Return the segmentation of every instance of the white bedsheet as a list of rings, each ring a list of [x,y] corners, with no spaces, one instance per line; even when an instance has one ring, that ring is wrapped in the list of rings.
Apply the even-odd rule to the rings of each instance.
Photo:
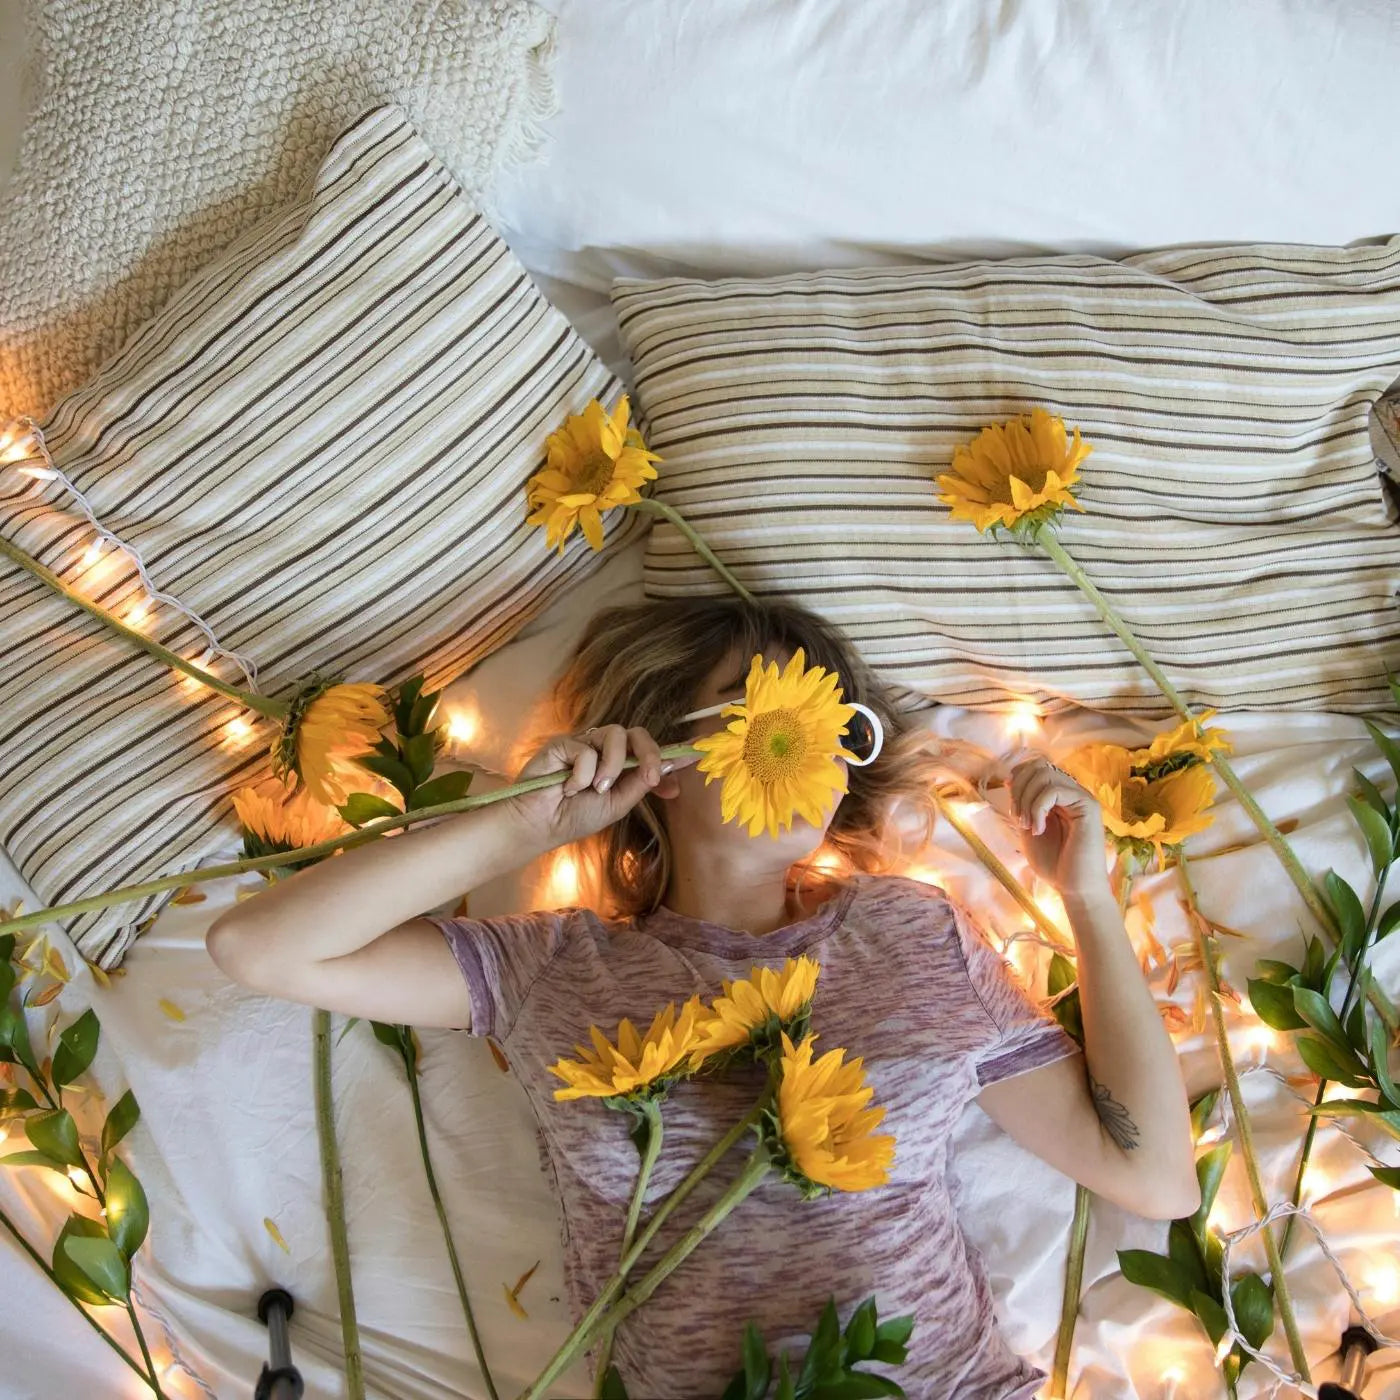
[[[504,180],[493,213],[530,270],[614,367],[624,371],[606,298],[613,275],[759,273],[787,268],[1046,251],[1112,252],[1193,240],[1351,241],[1400,227],[1387,148],[1400,124],[1400,12],[1385,1],[1263,0],[1226,8],[1203,1],[1106,7],[1086,0],[889,0],[879,5],[830,0],[558,0],[560,114],[548,160]],[[168,908],[108,993],[78,981],[63,999],[65,1021],[93,994],[105,1027],[98,1076],[113,1096],[129,1083],[144,1107],[129,1153],[152,1198],[153,1222],[137,1285],[201,1384],[175,1371],[172,1395],[247,1396],[265,1350],[253,1303],[275,1281],[297,1296],[292,1345],[313,1397],[344,1395],[312,1112],[309,1011],[232,989],[204,956],[201,932],[234,891],[224,883],[202,905]],[[480,1394],[421,1170],[398,1063],[359,1026],[336,1049],[336,1088],[357,1294],[371,1394],[406,1400]],[[424,1088],[441,1181],[503,1395],[530,1376],[565,1328],[554,1204],[537,1166],[524,1100],[480,1044],[449,1032],[424,1032]],[[963,1225],[983,1255],[1009,1341],[1048,1368],[1073,1187],[1004,1137],[974,1105],[958,1128]],[[1166,1227],[1095,1205],[1071,1392],[1078,1399],[1219,1395],[1207,1344],[1193,1321],[1115,1275],[1116,1248],[1161,1248]],[[1306,864],[1363,880],[1365,860],[1340,798],[1353,762],[1381,776],[1357,720],[1314,716],[1221,718],[1237,737],[1241,772],[1275,816],[1300,819],[1293,839]],[[0,1396],[24,1400],[142,1393],[42,1278],[6,1247],[0,1327]],[[1206,908],[1249,938],[1226,947],[1227,974],[1241,989],[1255,957],[1299,952],[1297,898],[1232,804],[1199,844],[1197,871]],[[1319,1222],[1392,1335],[1400,1315],[1373,1291],[1400,1242],[1400,1217],[1339,1127],[1319,1131]],[[501,769],[510,730],[586,613],[605,593],[583,592],[453,688],[485,721],[470,756]],[[1287,1192],[1304,1121],[1296,1097],[1267,1070],[1246,1075],[1273,1199]],[[1303,1226],[1288,1270],[1310,1354],[1331,1350],[1347,1317],[1344,1297]],[[957,894],[1012,929],[1012,908],[953,837],[933,861]],[[0,1196],[37,1239],[60,1214],[49,1175],[5,1173]],[[472,896],[476,912],[518,908],[535,893],[530,872]],[[1203,1035],[1180,1043],[1192,1092],[1212,1081],[1210,1044]],[[1000,747],[995,721],[946,710],[939,725]],[[1227,1227],[1248,1217],[1238,1160],[1220,1198]],[[636,552],[613,565],[607,584],[626,597],[641,577]],[[530,1320],[513,1317],[501,1290],[541,1259],[522,1295]],[[1169,882],[1160,881],[1158,937],[1180,938]],[[1400,996],[1400,939],[1394,939],[1377,976]],[[1400,1398],[1395,1369],[1375,1375],[1367,1400]],[[0,903],[33,895],[0,865]],[[986,812],[978,825],[1010,852],[1008,833]],[[1265,1394],[1260,1369],[1250,1368],[1240,1394]],[[273,1218],[291,1249],[285,1255],[263,1227]],[[1271,1054],[1270,1067],[1296,1073],[1296,1057]],[[162,997],[184,1010],[178,1023],[158,1009]],[[1175,997],[1189,1007],[1194,974]]]

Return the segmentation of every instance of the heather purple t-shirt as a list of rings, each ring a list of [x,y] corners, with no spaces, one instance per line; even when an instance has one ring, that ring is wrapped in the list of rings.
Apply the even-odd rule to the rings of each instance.
[[[821,963],[812,1016],[818,1054],[837,1046],[861,1057],[897,1149],[889,1183],[880,1188],[807,1201],[774,1175],[763,1182],[619,1330],[613,1353],[633,1396],[669,1400],[715,1400],[738,1366],[745,1320],[755,1319],[770,1346],[800,1353],[827,1297],[834,1293],[843,1322],[857,1303],[875,1293],[881,1318],[912,1311],[916,1319],[907,1363],[889,1373],[917,1400],[1007,1400],[1034,1395],[1046,1374],[1014,1355],[1000,1335],[980,1258],[960,1232],[946,1180],[949,1137],[964,1108],[982,1087],[1080,1052],[1075,1042],[1030,997],[962,911],[937,888],[902,877],[856,875],[812,916],[759,937],[662,910],[634,922],[604,920],[584,908],[484,919],[429,916],[447,937],[469,988],[473,1033],[494,1036],[522,1082],[536,1114],[543,1163],[561,1202],[566,1281],[577,1317],[615,1267],[637,1160],[625,1116],[594,1100],[555,1102],[548,1065],[587,1042],[591,1023],[612,1035],[623,1016],[642,1029],[666,1002],[717,995],[722,981],[803,953]],[[665,1142],[646,1200],[650,1209],[756,1100],[762,1073],[751,1067],[677,1085],[663,1107]],[[660,1233],[663,1243],[694,1220],[740,1170],[746,1146],[715,1169]],[[641,1269],[661,1254],[655,1242]]]

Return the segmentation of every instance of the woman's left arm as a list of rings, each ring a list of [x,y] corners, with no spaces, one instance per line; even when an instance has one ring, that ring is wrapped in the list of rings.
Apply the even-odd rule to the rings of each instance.
[[[1146,1217],[1170,1219],[1192,1215],[1200,1202],[1188,1101],[1175,1048],[1144,979],[1106,876],[1102,816],[1088,791],[1041,758],[1019,766],[1011,778],[1013,805],[1031,867],[1060,888],[1075,940],[1084,1053],[988,1086],[978,1096],[978,1104],[1016,1140],[1086,1187]]]

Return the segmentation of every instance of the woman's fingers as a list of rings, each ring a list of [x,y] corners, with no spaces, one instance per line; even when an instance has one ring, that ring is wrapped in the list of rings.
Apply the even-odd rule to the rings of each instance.
[[[599,793],[606,793],[622,771],[627,755],[627,731],[619,725],[606,725],[598,728],[593,735],[594,741],[600,745],[601,757],[596,769],[592,784]]]
[[[638,766],[648,788],[655,788],[662,778],[660,752],[658,746],[645,727],[637,726],[627,730],[629,744],[638,761]]]
[[[560,747],[565,762],[560,766],[571,767],[572,773],[562,786],[562,794],[571,797],[594,782],[599,756],[598,751],[588,742],[567,736]]]

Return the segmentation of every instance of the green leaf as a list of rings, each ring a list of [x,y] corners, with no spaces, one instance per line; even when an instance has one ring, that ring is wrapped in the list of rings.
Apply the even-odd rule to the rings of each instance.
[[[106,1218],[108,1233],[120,1252],[128,1259],[138,1250],[146,1235],[149,1223],[149,1211],[146,1197],[140,1182],[120,1158],[114,1158],[110,1165],[106,1186]]]
[[[411,725],[411,718],[414,707],[426,678],[422,673],[406,679],[397,689],[393,711],[396,731],[402,736],[416,732]]]
[[[799,1387],[810,1386],[839,1372],[841,1343],[840,1326],[834,1298],[829,1296],[809,1345],[797,1383]]]
[[[9,1091],[0,1091],[0,1116],[4,1116],[38,1108],[37,1102],[28,1090],[20,1088]]]
[[[610,1364],[604,1378],[599,1394],[602,1400],[629,1400],[628,1393],[619,1371],[615,1365]]]
[[[421,695],[415,703],[409,719],[408,733],[415,734],[432,731],[435,727],[434,723],[442,691],[435,691]]]
[[[66,1176],[68,1168],[65,1164],[51,1157],[47,1153],[37,1150],[25,1150],[0,1157],[0,1165],[13,1167],[28,1166],[43,1166]]]
[[[1353,767],[1352,772],[1364,802],[1388,823],[1391,815],[1388,805],[1379,789],[1362,771]]]
[[[1074,985],[1077,979],[1077,972],[1075,964],[1058,952],[1053,952],[1047,975],[1047,994],[1052,997]]]
[[[1310,1106],[1307,1111],[1313,1116],[1342,1117],[1361,1115],[1395,1139],[1400,1140],[1400,1111],[1392,1110],[1375,1101],[1355,1099],[1340,1099]]]
[[[415,789],[411,806],[416,810],[458,800],[465,796],[471,785],[472,773],[464,770],[454,770],[442,774]]]
[[[1298,1051],[1305,1063],[1313,1072],[1326,1079],[1334,1080],[1348,1087],[1357,1088],[1366,1087],[1366,1081],[1357,1074],[1357,1066],[1344,1059],[1330,1043],[1311,1036],[1299,1035],[1295,1042]]]
[[[779,1353],[778,1364],[777,1388],[775,1393],[774,1400],[796,1400],[796,1396],[786,1353]]]
[[[1371,1023],[1369,1039],[1370,1063],[1372,1071],[1382,1095],[1400,1112],[1400,1091],[1390,1071],[1389,1065],[1388,1032],[1378,1017]],[[1364,1002],[1358,1002],[1358,1009],[1364,1009]]]
[[[1218,1345],[1230,1325],[1222,1304],[1206,1294],[1194,1289],[1191,1293],[1187,1308],[1202,1322],[1213,1345]]]
[[[877,1315],[875,1298],[872,1296],[859,1305],[853,1313],[844,1331],[846,1347],[845,1361],[847,1365],[868,1359],[872,1354],[876,1338]]]
[[[362,767],[383,778],[396,788],[407,802],[416,784],[411,770],[403,763],[396,758],[389,758],[380,754],[370,754],[356,757],[355,761]]]
[[[1228,1138],[1204,1151],[1196,1160],[1195,1167],[1201,1194],[1200,1206],[1187,1221],[1195,1239],[1201,1242],[1208,1217],[1215,1200],[1232,1151],[1232,1143]]]
[[[732,1378],[721,1395],[720,1400],[747,1400],[747,1392],[744,1373],[741,1369]]]
[[[884,1364],[897,1365],[903,1364],[907,1358],[907,1347],[903,1344],[877,1338],[870,1359]]]
[[[1374,742],[1389,764],[1398,783],[1400,783],[1400,748],[1371,721],[1367,718],[1364,722]]]
[[[1271,1291],[1260,1276],[1254,1273],[1245,1273],[1232,1283],[1230,1291],[1239,1332],[1249,1344],[1258,1351],[1274,1330],[1274,1299]]]
[[[1194,1232],[1194,1220],[1179,1219],[1171,1222],[1168,1234],[1168,1255],[1189,1281],[1189,1286],[1205,1292],[1211,1292],[1211,1282],[1207,1275],[1201,1247]]]
[[[6,1004],[0,1007],[0,1060],[8,1062],[19,1061],[36,1079],[39,1075],[39,1068],[34,1058],[28,1035],[27,1025],[23,1011],[12,1005]]]
[[[1282,985],[1258,979],[1248,979],[1247,986],[1251,1005],[1254,1011],[1265,1024],[1277,1030],[1286,1031],[1305,1028],[1307,1023],[1295,1009],[1293,997],[1294,984]]]
[[[1394,859],[1393,839],[1387,820],[1372,807],[1352,796],[1348,796],[1346,801],[1365,839],[1371,859],[1374,875],[1378,878],[1387,869]]]
[[[348,1017],[340,1033],[336,1038],[335,1045],[338,1046],[345,1036],[360,1021],[359,1017],[352,1016]]]
[[[1171,1259],[1145,1250],[1130,1249],[1116,1251],[1121,1272],[1129,1282],[1148,1288],[1189,1311],[1195,1311],[1191,1301],[1192,1290],[1190,1276]]]
[[[1305,938],[1305,959],[1303,971],[1303,982],[1314,989],[1321,989],[1323,985],[1324,957],[1324,950],[1321,940],[1314,937]]]
[[[70,1242],[76,1239],[106,1239],[105,1232],[99,1223],[74,1213],[64,1225],[55,1241],[52,1259],[52,1270],[56,1281],[66,1294],[78,1301],[96,1306],[110,1305],[115,1301],[94,1285],[88,1277],[69,1256],[67,1249]]]
[[[1301,971],[1288,962],[1269,959],[1260,959],[1256,964],[1256,970],[1261,980],[1273,984],[1284,984],[1292,979],[1302,977]]]
[[[125,1137],[140,1118],[140,1110],[134,1095],[128,1089],[108,1112],[103,1128],[101,1140],[101,1159],[104,1164],[108,1161],[113,1150]]]
[[[1351,886],[1334,871],[1329,870],[1323,880],[1329,902],[1336,917],[1342,936],[1343,955],[1350,964],[1364,944],[1366,932],[1366,916],[1359,898]]]
[[[877,1374],[865,1372],[854,1372],[817,1385],[810,1393],[812,1400],[873,1400],[873,1397],[904,1396],[905,1392],[896,1382]]]
[[[877,1342],[891,1342],[898,1345],[907,1345],[914,1329],[915,1319],[913,1314],[905,1314],[878,1324],[876,1331]]]
[[[113,1301],[124,1301],[128,1296],[130,1284],[127,1264],[114,1243],[103,1235],[86,1237],[74,1235],[65,1240],[63,1247],[68,1258],[95,1288]]]
[[[53,1057],[52,1080],[57,1088],[70,1083],[87,1070],[95,1056],[100,1034],[99,1017],[89,1008],[63,1030]]]
[[[1290,989],[1295,1009],[1305,1022],[1333,1045],[1339,1056],[1345,1059],[1352,1053],[1345,1031],[1330,1004],[1319,992],[1295,985]]]
[[[1220,1091],[1215,1088],[1204,1093],[1190,1104],[1190,1117],[1193,1140],[1200,1137],[1217,1103]]]
[[[373,820],[387,816],[400,816],[400,809],[383,797],[368,793],[357,792],[349,795],[346,802],[336,809],[347,823],[358,828]]]
[[[32,1116],[26,1120],[26,1130],[31,1143],[37,1149],[54,1159],[69,1165],[82,1167],[83,1161],[76,1125],[70,1113],[62,1108]]]
[[[14,987],[16,980],[16,971],[8,956],[0,957],[0,1003],[4,1003],[8,998]],[[13,935],[6,935],[10,939],[13,943]]]
[[[415,786],[426,783],[432,774],[435,758],[435,749],[434,736],[430,733],[416,733],[404,740],[402,747],[405,761],[413,775]]]
[[[1084,1036],[1079,991],[1075,989],[1050,1009],[1060,1025],[1071,1038],[1082,1044]]]
[[[1384,911],[1379,920],[1377,928],[1377,942],[1389,935],[1400,922],[1400,900],[1396,900]]]
[[[1365,1007],[1365,989],[1363,988],[1361,997],[1348,1015],[1345,1028],[1348,1043],[1353,1046],[1364,1045],[1366,1038],[1365,1019],[1364,1015]],[[1369,967],[1366,972],[1370,972]]]
[[[16,934],[11,933],[0,936],[0,963],[8,963],[12,957],[16,942]]]
[[[746,1324],[743,1337],[743,1388],[740,1394],[740,1400],[763,1400],[767,1393],[771,1377],[771,1363],[763,1337],[754,1322],[750,1320]]]
[[[1385,1167],[1373,1166],[1367,1168],[1375,1179],[1395,1190],[1400,1191],[1400,1167]]]

